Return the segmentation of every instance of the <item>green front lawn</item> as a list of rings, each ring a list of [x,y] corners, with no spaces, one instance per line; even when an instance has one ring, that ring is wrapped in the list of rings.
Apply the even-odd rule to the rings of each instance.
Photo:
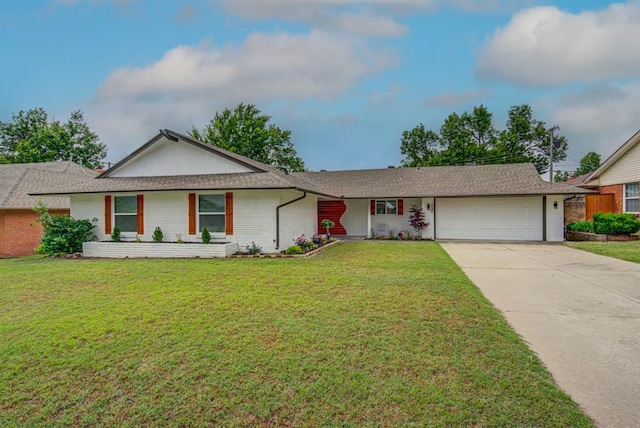
[[[162,425],[177,426],[407,426],[593,426],[591,422],[555,384],[546,369],[436,242],[363,242],[340,244],[311,259],[146,260],[67,260],[32,258],[0,261],[0,426],[89,425],[118,426]]]
[[[566,245],[578,249],[601,255],[612,257],[636,263],[640,263],[640,241],[620,242],[586,242],[567,242]]]

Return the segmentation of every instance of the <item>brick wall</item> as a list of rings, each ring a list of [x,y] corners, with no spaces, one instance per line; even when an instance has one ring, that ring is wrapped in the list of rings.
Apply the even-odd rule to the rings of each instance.
[[[578,221],[582,221],[586,219],[586,211],[585,200],[583,194],[575,197],[568,199],[564,201],[564,222],[565,226],[570,223]]]
[[[0,257],[14,257],[34,254],[34,250],[39,244],[40,239],[42,235],[42,228],[37,221],[37,214],[30,209],[0,210]],[[50,214],[69,214],[69,210],[51,210]]]
[[[623,186],[621,183],[616,185],[602,186],[598,189],[601,194],[614,194],[614,208],[615,212],[619,213],[623,212]]]

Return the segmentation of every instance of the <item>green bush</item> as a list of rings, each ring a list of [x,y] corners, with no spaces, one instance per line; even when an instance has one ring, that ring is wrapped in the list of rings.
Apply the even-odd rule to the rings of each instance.
[[[121,240],[121,229],[117,226],[115,226],[112,232],[111,237],[113,242],[120,242]]]
[[[36,250],[37,253],[48,255],[61,254],[70,254],[82,251],[82,243],[97,239],[93,231],[97,219],[93,219],[92,221],[83,219],[79,220],[63,215],[50,215],[45,205],[40,202],[35,210],[38,214],[38,221],[42,226],[44,231],[39,246]]]
[[[157,243],[162,242],[163,238],[163,233],[160,227],[156,227],[152,235],[152,237],[153,241]]]
[[[634,214],[616,213],[596,213],[593,217],[594,232],[600,234],[623,235],[634,234],[640,230],[640,222]]]
[[[261,247],[254,242],[252,240],[252,245],[247,247],[248,254],[252,255],[256,255],[261,253],[262,251],[262,247]]]
[[[206,244],[208,244],[209,243],[211,239],[211,235],[207,228],[203,228],[201,235],[202,242]]]
[[[576,221],[578,222],[573,222],[567,225],[567,230],[580,232],[584,232],[593,233],[594,231],[594,226],[592,222],[588,221]]]
[[[291,255],[292,254],[303,254],[305,251],[299,246],[295,244],[293,245],[292,245],[285,250],[285,254]]]

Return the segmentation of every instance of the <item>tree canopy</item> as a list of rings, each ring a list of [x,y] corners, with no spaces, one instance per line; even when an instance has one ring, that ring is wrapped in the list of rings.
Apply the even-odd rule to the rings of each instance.
[[[586,154],[580,161],[579,167],[576,170],[573,175],[578,176],[590,173],[596,170],[600,166],[601,162],[601,157],[598,153],[591,151]]]
[[[107,153],[106,145],[101,143],[97,134],[90,130],[84,119],[82,111],[73,111],[68,122],[49,121],[47,114],[42,108],[36,108],[26,111],[21,111],[17,114],[13,114],[11,122],[0,122],[0,163],[18,163],[41,162],[64,160],[72,161],[92,169],[100,166]]]
[[[216,112],[210,122],[200,131],[194,127],[189,133],[192,137],[204,142],[208,143],[272,166],[286,172],[297,172],[305,170],[304,162],[297,154],[290,140],[291,130],[282,130],[269,122],[271,117],[263,114],[255,105],[241,103],[231,110],[226,107],[222,113]]]
[[[595,152],[591,151],[581,158],[578,168],[572,173],[568,171],[559,171],[555,174],[554,179],[555,182],[565,182],[568,178],[572,177],[576,177],[590,173],[596,170],[601,164],[601,155]]]
[[[432,130],[427,130],[422,123],[411,130],[403,132],[401,140],[401,152],[405,157],[402,162],[402,166],[433,166],[450,165],[518,163],[531,162],[541,174],[549,170],[549,160],[551,135],[545,122],[535,119],[531,107],[527,105],[514,106],[509,109],[505,130],[498,131],[493,122],[493,114],[483,105],[474,108],[471,113],[465,112],[461,114],[453,113],[446,118],[438,133]],[[554,139],[554,162],[566,159],[567,142],[565,137],[560,136]]]

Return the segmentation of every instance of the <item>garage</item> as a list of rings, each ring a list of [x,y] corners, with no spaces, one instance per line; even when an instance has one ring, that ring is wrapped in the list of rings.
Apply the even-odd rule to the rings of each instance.
[[[436,239],[513,240],[524,240],[539,241],[544,239],[543,232],[543,196],[523,196],[521,197],[480,197],[458,198],[437,198],[435,206],[435,219]]]

